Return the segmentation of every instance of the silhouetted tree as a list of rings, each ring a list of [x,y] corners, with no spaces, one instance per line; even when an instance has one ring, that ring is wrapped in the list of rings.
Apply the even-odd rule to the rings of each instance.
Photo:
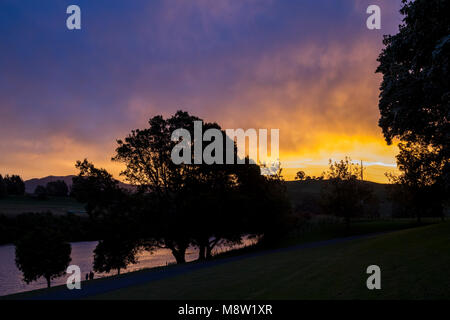
[[[34,193],[35,195],[40,200],[44,200],[48,199],[48,195],[47,190],[44,186],[40,185],[38,185],[35,189]]]
[[[56,180],[58,181],[48,182],[46,186],[47,194],[50,196],[64,197],[68,195],[69,189],[65,181],[61,180]]]
[[[417,217],[419,223],[421,222],[421,218],[430,208],[434,208],[434,215],[443,216],[443,209],[442,205],[445,195],[441,186],[442,172],[444,164],[440,160],[439,151],[430,147],[424,142],[420,143],[407,142],[399,144],[400,153],[397,156],[397,161],[401,174],[399,175],[388,175],[388,177],[395,185],[393,191],[395,195],[396,201],[401,201],[402,205],[409,209],[413,215]]]
[[[271,246],[276,245],[288,232],[294,224],[291,214],[291,204],[287,192],[286,184],[282,175],[282,170],[280,167],[277,173],[269,176],[262,176],[263,181],[258,185],[260,185],[257,198],[253,200],[253,204],[259,203],[258,210],[250,223],[256,223],[257,229],[255,234],[262,237],[263,244]]]
[[[362,169],[357,165],[353,165],[348,157],[338,162],[329,161],[329,169],[324,174],[324,178],[329,180],[322,185],[322,203],[325,211],[330,213],[338,217],[343,217],[348,231],[351,219],[363,214],[364,203],[370,200],[373,196],[373,190],[368,184],[363,181],[358,180]]]
[[[158,246],[170,249],[178,263],[185,263],[185,253],[191,241],[200,247],[200,252],[211,251],[213,246],[219,242],[218,233],[219,221],[217,208],[207,207],[202,202],[206,199],[218,199],[218,195],[234,183],[231,166],[223,165],[176,164],[172,161],[171,154],[176,142],[171,140],[172,132],[181,128],[187,130],[192,136],[191,146],[195,147],[201,141],[195,141],[194,128],[194,121],[202,121],[198,117],[192,116],[185,112],[178,111],[175,115],[165,120],[162,116],[155,116],[149,120],[149,128],[142,130],[133,130],[129,136],[123,141],[119,139],[114,160],[125,163],[126,168],[122,173],[130,183],[136,185],[143,194],[151,194],[154,211],[158,215],[152,218],[158,227],[153,236],[158,239]],[[212,123],[203,123],[203,129],[215,128],[220,130],[219,125]],[[210,241],[211,237],[217,240]],[[204,198],[198,198],[202,194]]]
[[[269,183],[261,174],[260,168],[246,159],[244,164],[195,164],[193,152],[186,158],[191,159],[191,163],[175,164],[170,156],[177,142],[171,140],[172,133],[177,129],[184,129],[190,133],[191,138],[190,145],[193,151],[200,142],[195,139],[203,139],[194,134],[194,121],[202,121],[198,117],[192,116],[185,112],[179,111],[167,120],[158,115],[150,119],[148,128],[143,130],[133,130],[125,140],[119,140],[116,155],[112,160],[123,162],[127,167],[122,173],[129,182],[137,186],[141,195],[148,200],[148,215],[153,226],[147,227],[149,237],[156,240],[153,245],[170,249],[178,263],[185,263],[185,252],[190,244],[198,246],[200,260],[210,257],[215,246],[221,243],[239,243],[244,234],[253,233],[264,234],[264,227],[267,232],[275,230],[275,223],[269,229],[269,220],[283,213],[268,210],[277,202],[271,196],[275,188],[267,187]],[[237,150],[235,144],[232,150],[227,150],[226,138],[222,140],[225,158],[227,152],[233,152],[233,158],[237,160]],[[203,131],[213,128],[221,131],[219,124],[203,122]],[[222,130],[222,138],[227,136]],[[206,146],[202,145],[202,152]]]
[[[376,71],[383,74],[379,105],[381,116],[379,122],[387,142],[392,143],[393,139],[397,138],[406,143],[417,144],[423,147],[414,151],[425,152],[423,158],[428,159],[426,154],[430,152],[434,154],[433,161],[440,161],[442,170],[440,180],[433,188],[441,188],[443,193],[449,195],[450,175],[450,123],[449,119],[450,111],[450,20],[448,16],[450,9],[450,2],[439,0],[424,0],[408,1],[404,0],[401,12],[404,16],[403,22],[398,33],[394,35],[386,36],[384,40],[385,47],[378,58],[379,65]],[[415,167],[414,163],[406,167]],[[425,169],[421,171],[428,171],[433,169]],[[410,173],[404,173],[406,178]],[[422,166],[427,166],[426,161]]]
[[[133,241],[129,239],[115,236],[117,235],[112,234],[106,239],[100,240],[94,251],[94,263],[93,267],[96,272],[109,272],[112,270],[117,270],[117,274],[120,274],[120,269],[126,269],[128,265],[137,263],[137,253],[139,252],[138,245]]]
[[[4,179],[1,174],[0,177],[0,198],[5,197],[7,194],[7,189],[6,184]]]
[[[134,198],[125,191],[119,187],[118,181],[113,178],[105,169],[99,169],[85,159],[83,162],[78,161],[76,166],[80,171],[79,175],[73,178],[72,194],[77,200],[86,204],[86,209],[101,239],[94,251],[94,270],[100,272],[108,272],[111,270],[116,270],[125,269],[128,264],[137,263],[136,255],[139,251],[140,243],[139,239],[143,236],[140,232],[140,221],[137,217],[141,209],[136,205],[140,205],[139,199]]]
[[[71,193],[72,196],[78,201],[86,204],[86,209],[91,218],[94,220],[102,219],[104,216],[108,217],[113,210],[121,201],[125,196],[124,191],[119,188],[118,181],[113,178],[111,174],[104,169],[98,169],[86,159],[83,161],[77,161],[76,168],[80,171],[78,176],[73,177],[73,183]]]
[[[5,175],[4,179],[6,186],[8,195],[23,195],[25,192],[25,185],[21,177],[17,175]]]
[[[71,252],[71,247],[69,243],[65,242],[63,235],[59,232],[55,226],[51,215],[41,215],[38,217],[39,223],[35,225],[33,229],[26,232],[16,244],[16,256],[15,261],[18,268],[23,274],[23,278],[26,283],[34,281],[41,277],[45,278],[47,282],[47,286],[50,287],[52,279],[62,276],[65,272],[71,260],[70,256]]]
[[[305,172],[303,171],[299,171],[296,173],[295,180],[299,180],[301,181],[305,180],[306,176]]]

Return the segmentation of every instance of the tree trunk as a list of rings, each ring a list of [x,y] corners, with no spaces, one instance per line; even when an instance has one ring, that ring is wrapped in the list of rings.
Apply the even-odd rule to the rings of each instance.
[[[213,246],[209,246],[209,244],[206,249],[206,259],[211,259],[212,255],[212,252]]]
[[[51,282],[50,277],[46,277],[47,284],[47,288],[50,288],[51,286]]]
[[[120,275],[120,268],[118,268],[117,271],[117,275]]]
[[[177,264],[181,264],[186,262],[185,259],[185,254],[186,248],[181,248],[177,250],[178,249],[174,249],[176,248],[172,249],[172,253],[174,256],[176,260]]]
[[[206,250],[205,252],[206,248],[205,245],[201,244],[200,246],[199,244],[199,252],[198,261],[202,261],[205,260],[205,256]]]

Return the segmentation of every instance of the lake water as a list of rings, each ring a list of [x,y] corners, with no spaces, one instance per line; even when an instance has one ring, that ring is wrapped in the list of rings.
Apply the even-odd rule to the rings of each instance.
[[[14,245],[4,245],[0,247],[0,296],[26,291],[38,289],[46,287],[46,282],[43,277],[27,285],[22,279],[22,274],[17,268],[15,264],[15,249]],[[169,249],[158,249],[151,253],[145,251],[139,254],[139,261],[137,264],[128,266],[127,270],[120,270],[124,273],[152,267],[165,266],[171,263],[176,263]],[[71,264],[80,266],[82,274],[82,280],[84,280],[84,275],[92,270],[93,256],[93,251],[97,245],[97,241],[81,242],[72,243]],[[197,259],[199,251],[195,248],[189,248],[186,253],[186,261],[188,262]],[[52,286],[65,284],[67,277],[64,276],[57,279],[52,280]],[[232,246],[232,248],[238,248],[253,244],[255,240],[249,239],[245,239],[241,245]],[[231,249],[230,247],[221,246],[214,250],[215,253],[227,251]],[[100,274],[95,274],[96,278],[101,277],[105,277],[116,274],[116,271],[109,274],[104,273]]]

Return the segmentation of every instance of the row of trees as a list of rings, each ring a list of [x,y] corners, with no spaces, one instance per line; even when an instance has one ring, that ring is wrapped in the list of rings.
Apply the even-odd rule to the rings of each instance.
[[[40,185],[36,187],[34,193],[39,199],[44,200],[49,196],[62,197],[66,197],[69,193],[69,189],[65,181],[61,180],[57,180],[57,181],[48,182],[45,186]]]
[[[20,176],[16,175],[6,175],[3,178],[1,174],[0,176],[0,198],[9,195],[23,195],[25,192],[25,186],[24,182]]]

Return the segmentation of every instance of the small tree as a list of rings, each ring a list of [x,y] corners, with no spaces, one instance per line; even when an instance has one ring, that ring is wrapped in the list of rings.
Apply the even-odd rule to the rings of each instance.
[[[296,173],[295,180],[299,180],[301,181],[305,180],[306,176],[305,172],[303,171],[299,171]]]
[[[68,195],[69,190],[67,184],[62,180],[59,180],[47,183],[46,188],[47,192],[49,196],[64,197]]]
[[[35,190],[34,193],[36,197],[40,200],[46,200],[48,198],[47,195],[47,190],[44,186],[40,185],[38,185]]]
[[[362,168],[357,165],[353,165],[347,156],[344,160],[333,163],[330,159],[329,168],[324,174],[324,178],[329,179],[323,184],[322,191],[322,198],[324,209],[336,216],[344,218],[346,226],[346,230],[348,231],[351,219],[363,213],[363,209],[364,203],[370,200],[373,195],[373,191],[371,187],[362,181],[358,180],[360,176]]]
[[[27,284],[42,277],[46,279],[48,288],[51,284],[51,280],[61,276],[64,274],[71,260],[71,248],[70,244],[66,242],[60,232],[58,232],[51,222],[51,216],[46,216],[42,218],[42,223],[33,230],[28,231],[16,244],[15,256],[16,255],[15,261],[18,268],[23,274],[23,279]]]
[[[98,272],[109,272],[112,270],[117,270],[117,274],[120,274],[120,269],[126,269],[129,264],[137,264],[137,254],[140,250],[135,241],[129,240],[112,235],[108,238],[103,240],[100,240],[97,246],[94,250],[94,270]]]

